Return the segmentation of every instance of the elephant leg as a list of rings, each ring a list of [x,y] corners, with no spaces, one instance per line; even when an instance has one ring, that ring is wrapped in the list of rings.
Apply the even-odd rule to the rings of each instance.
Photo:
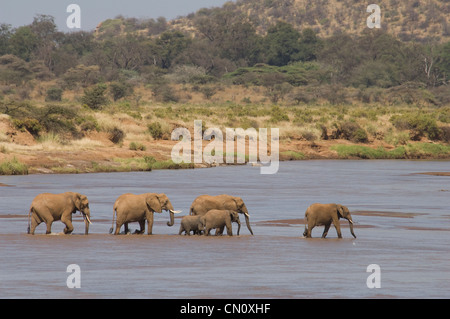
[[[182,225],[180,225],[179,234],[180,235],[182,235],[183,230],[184,230]]]
[[[210,232],[211,228],[209,228],[205,227],[205,231],[204,235],[207,236],[211,235],[210,234]]]
[[[138,233],[141,234],[143,234],[145,231],[145,219],[140,221],[139,220],[140,229]]]
[[[152,230],[154,217],[154,212],[148,212],[146,213],[146,217],[148,224],[148,235],[151,235],[152,234]]]
[[[69,219],[71,218],[62,218],[61,221],[67,226],[64,229],[64,234],[71,234],[73,232],[74,228],[71,220]]]
[[[337,234],[338,238],[342,238],[342,236],[340,226],[339,220],[333,220],[333,223],[336,229]]]
[[[232,235],[232,230],[231,221],[228,225],[228,222],[226,226],[227,230],[227,234],[228,236],[232,236],[233,234]]]
[[[215,234],[216,236],[220,236],[224,233],[223,232],[225,226],[221,226],[223,227],[217,228],[215,230]]]
[[[30,234],[34,235],[36,227],[41,223],[41,220],[38,220],[36,216],[34,215],[32,215],[31,225],[30,230]]]
[[[123,224],[122,222],[116,221],[116,229],[114,235],[118,235],[120,233],[120,229]]]
[[[46,221],[46,234],[51,234],[51,229],[53,221],[53,218]]]
[[[309,222],[308,227],[306,231],[306,236],[304,237],[308,238],[311,238],[312,229],[313,229],[315,225],[311,223],[310,224]]]
[[[322,238],[326,238],[328,231],[330,227],[331,223],[327,223],[329,224],[326,224],[322,235]]]

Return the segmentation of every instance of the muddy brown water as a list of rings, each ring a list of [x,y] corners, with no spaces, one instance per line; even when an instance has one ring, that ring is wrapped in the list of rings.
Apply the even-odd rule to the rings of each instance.
[[[221,167],[204,169],[102,174],[6,176],[0,177],[0,183],[10,187],[0,187],[0,298],[388,298],[450,298],[450,177],[417,173],[450,171],[450,163],[445,161],[332,161],[282,162],[276,175],[260,175],[259,167],[243,166]],[[178,236],[180,218],[187,213],[192,200],[198,195],[227,193],[242,196],[249,210],[254,237],[242,224],[240,237],[220,237]],[[127,193],[164,192],[169,196],[175,209],[184,211],[176,218],[174,227],[167,227],[168,213],[155,215],[154,235],[129,235],[113,236],[108,233],[112,219],[112,205],[119,194]],[[28,208],[34,197],[41,192],[77,191],[87,195],[90,201],[92,223],[89,236],[85,236],[81,214],[74,215],[74,235],[61,235],[64,225],[58,221],[53,224],[53,235],[45,235],[45,224],[38,225],[35,236],[26,235]],[[304,210],[314,202],[337,202],[348,206],[354,218],[356,239],[351,236],[346,221],[342,221],[343,239],[337,239],[334,227],[330,228],[327,239],[320,239],[323,227],[314,228],[312,239],[302,239]],[[81,288],[69,289],[66,283],[69,274],[66,267],[71,264],[79,264]],[[366,282],[371,273],[366,270],[371,263],[381,266],[380,288],[368,289]],[[131,230],[137,229],[139,224],[130,224]]]

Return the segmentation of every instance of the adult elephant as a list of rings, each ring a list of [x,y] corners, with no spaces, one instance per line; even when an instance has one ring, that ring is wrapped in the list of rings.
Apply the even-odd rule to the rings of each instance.
[[[40,223],[45,222],[47,227],[46,234],[50,234],[52,223],[55,221],[61,220],[66,226],[64,230],[64,234],[71,234],[74,228],[72,224],[72,215],[78,211],[82,213],[85,223],[85,234],[88,235],[90,220],[90,215],[89,202],[87,197],[78,193],[72,192],[64,192],[66,193],[56,194],[44,193],[35,197],[31,205],[28,218],[28,234],[34,234],[36,228]]]
[[[110,232],[111,234],[113,231],[115,215],[117,214],[115,235],[119,234],[121,226],[125,224],[125,233],[128,233],[128,223],[133,222],[139,222],[140,226],[140,233],[144,233],[145,229],[145,221],[148,221],[148,235],[152,235],[153,217],[154,212],[160,213],[164,210],[169,211],[170,217],[170,222],[166,222],[168,226],[174,226],[174,214],[179,213],[178,211],[175,211],[169,199],[166,194],[147,193],[138,195],[128,193],[119,196],[114,205],[113,210],[113,227],[111,227]]]
[[[215,196],[207,195],[201,195],[196,198],[191,205],[190,210],[190,215],[198,215],[203,216],[209,211],[213,209],[224,210],[228,210],[235,211],[241,214],[244,214],[247,227],[251,234],[253,235],[249,220],[249,214],[247,208],[242,199],[242,198],[224,194]]]
[[[303,235],[308,238],[310,238],[312,229],[316,226],[326,226],[321,238],[325,238],[327,234],[330,227],[331,223],[333,223],[335,227],[337,232],[338,238],[342,238],[340,227],[339,219],[342,218],[349,220],[350,231],[354,238],[357,238],[353,231],[353,223],[351,215],[349,209],[345,206],[338,204],[325,204],[315,203],[308,207],[305,213],[305,229]]]

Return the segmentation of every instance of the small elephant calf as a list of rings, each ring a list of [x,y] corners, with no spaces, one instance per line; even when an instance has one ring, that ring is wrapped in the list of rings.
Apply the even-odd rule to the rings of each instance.
[[[194,235],[196,234],[201,235],[202,232],[204,228],[204,226],[200,219],[203,216],[192,216],[190,215],[182,217],[179,233],[180,236],[185,231],[185,235],[189,235],[192,230]]]
[[[220,210],[214,209],[208,211],[205,215],[201,217],[201,221],[205,228],[205,235],[208,236],[211,229],[216,228],[216,235],[221,235],[225,226],[226,226],[228,235],[232,237],[232,227],[231,223],[235,221],[238,225],[238,229],[237,234],[239,235],[240,230],[240,226],[241,226],[238,213],[234,211],[228,210]]]

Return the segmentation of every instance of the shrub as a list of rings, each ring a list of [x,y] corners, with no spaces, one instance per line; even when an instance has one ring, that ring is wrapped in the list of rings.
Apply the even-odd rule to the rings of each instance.
[[[132,87],[124,83],[116,82],[112,82],[114,83],[111,83],[109,88],[111,93],[113,97],[113,100],[116,101],[131,94],[133,90]]]
[[[129,146],[130,151],[131,150],[133,150],[137,151],[137,150],[141,151],[145,151],[146,149],[145,145],[141,144],[142,143],[131,142]]]
[[[22,130],[20,131],[26,130],[35,137],[37,137],[43,128],[39,121],[37,119],[31,118],[25,118],[23,119],[15,119],[14,118],[13,123],[17,129]]]
[[[109,140],[115,144],[121,143],[125,137],[125,133],[120,129],[117,127],[115,127],[109,130]]]
[[[440,138],[441,140],[447,143],[450,143],[450,127],[448,126],[443,126],[441,127],[440,128],[441,135]]]
[[[155,122],[148,125],[148,129],[151,135],[154,139],[161,139],[163,135],[163,131],[160,123],[156,122]]]
[[[62,97],[63,89],[58,87],[52,87],[47,90],[46,101],[61,101],[62,99]]]
[[[285,112],[278,106],[273,106],[271,109],[270,116],[271,114],[270,122],[275,123],[282,121],[289,121],[289,118],[286,112]]]
[[[102,84],[99,84],[89,89],[85,89],[84,94],[85,95],[81,98],[81,102],[89,107],[94,110],[98,110],[108,103],[108,99],[105,97],[105,93],[107,89],[106,85]]]
[[[0,175],[27,175],[28,173],[28,168],[26,164],[22,163],[15,157],[11,160],[6,160],[0,163]]]
[[[362,128],[360,127],[358,123],[351,121],[345,121],[338,126],[334,137],[337,138],[343,138],[354,142],[363,143],[368,141],[368,137],[366,131]]]
[[[418,112],[419,113],[412,114],[396,115],[392,116],[390,120],[394,126],[398,129],[402,130],[409,129],[410,131],[410,135],[412,140],[419,140],[426,135],[429,139],[435,140],[439,138],[440,134],[440,130],[437,124],[436,119],[431,116],[427,114],[423,114]]]

